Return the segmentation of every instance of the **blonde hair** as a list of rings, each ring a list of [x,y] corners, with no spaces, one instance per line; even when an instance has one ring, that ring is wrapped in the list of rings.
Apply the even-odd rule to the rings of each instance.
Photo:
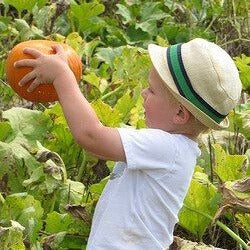
[[[193,125],[199,134],[206,133],[211,129],[205,125],[201,122],[191,113],[190,113],[192,118],[191,118]]]

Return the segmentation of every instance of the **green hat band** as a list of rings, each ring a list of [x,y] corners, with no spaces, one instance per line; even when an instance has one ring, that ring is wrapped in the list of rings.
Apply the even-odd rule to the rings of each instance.
[[[167,60],[170,71],[173,79],[180,94],[188,100],[198,108],[205,113],[212,119],[216,122],[219,123],[227,116],[219,113],[212,107],[201,97],[196,93],[192,86],[184,66],[181,55],[181,48],[182,44],[175,44],[177,45],[170,46],[167,50]]]

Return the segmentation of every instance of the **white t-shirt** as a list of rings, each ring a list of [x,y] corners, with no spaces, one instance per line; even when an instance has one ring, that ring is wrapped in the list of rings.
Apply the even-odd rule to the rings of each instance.
[[[127,163],[121,162],[117,162],[110,176],[110,180],[106,185],[96,207],[93,219],[91,231],[88,242],[87,250],[164,250],[172,244],[174,226],[178,221],[178,213],[182,205],[190,183],[196,162],[196,158],[200,155],[200,151],[196,142],[180,134],[171,134],[158,129],[139,129],[118,128],[120,134],[126,157]]]

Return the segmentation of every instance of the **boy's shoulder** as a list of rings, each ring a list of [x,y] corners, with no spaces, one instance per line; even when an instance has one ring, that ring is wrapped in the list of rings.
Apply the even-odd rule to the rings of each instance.
[[[181,134],[173,134],[159,129],[147,128],[141,129],[123,128],[118,129],[124,149],[128,165],[135,167],[142,166],[140,167],[153,165],[164,168],[168,164],[174,164],[177,157],[186,157],[185,154],[191,155],[195,158],[200,155],[200,151],[198,147],[198,143]]]

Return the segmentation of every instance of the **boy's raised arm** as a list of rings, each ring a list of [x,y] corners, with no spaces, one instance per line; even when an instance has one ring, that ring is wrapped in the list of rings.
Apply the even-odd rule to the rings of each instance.
[[[54,86],[57,92],[59,99],[61,106],[62,104],[63,111],[71,131],[76,141],[80,145],[85,149],[95,155],[101,158],[106,159],[117,161],[125,161],[125,155],[118,130],[115,128],[106,127],[101,124],[96,114],[91,106],[82,94],[74,77],[73,73],[69,69],[69,71],[60,75],[60,77],[57,77],[54,82]]]
[[[53,55],[46,55],[35,49],[29,48],[24,49],[24,53],[32,55],[34,59],[24,59],[15,63],[15,67],[32,67],[34,70],[27,74],[18,84],[22,86],[31,80],[33,80],[27,91],[33,91],[36,87],[45,82],[53,84],[58,95],[60,103],[62,106],[64,114],[74,138],[83,148],[95,155],[103,159],[118,161],[125,161],[125,155],[122,143],[117,129],[103,126],[99,120],[96,114],[91,106],[82,94],[79,88],[73,73],[68,65],[66,55],[61,45],[55,45],[53,47],[57,53]]]

